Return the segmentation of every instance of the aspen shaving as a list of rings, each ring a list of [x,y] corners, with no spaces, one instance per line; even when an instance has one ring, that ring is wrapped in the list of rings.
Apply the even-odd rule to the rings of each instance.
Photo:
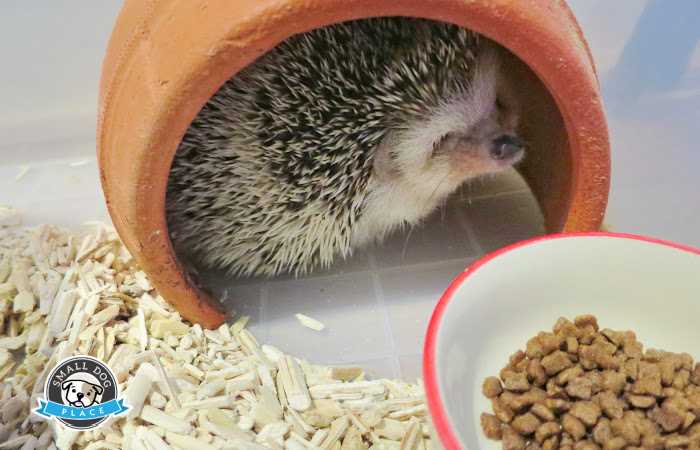
[[[321,331],[325,329],[325,325],[321,322],[315,319],[300,313],[295,314],[295,316],[300,323],[304,326],[313,330],[317,331]]]
[[[387,380],[365,380],[363,369],[318,366],[286,354],[271,345],[261,345],[246,327],[249,319],[246,315],[214,331],[184,322],[176,311],[156,292],[111,228],[95,222],[74,233],[54,226],[21,229],[19,216],[14,209],[0,206],[0,448],[40,449],[227,450],[425,450],[437,448],[435,440],[429,436],[426,410],[421,385]],[[109,420],[96,430],[80,432],[49,422],[29,413],[43,393],[43,384],[56,361],[75,354],[88,354],[107,362],[114,372],[130,412]],[[325,329],[321,322],[299,313],[296,317],[305,326],[318,331]]]

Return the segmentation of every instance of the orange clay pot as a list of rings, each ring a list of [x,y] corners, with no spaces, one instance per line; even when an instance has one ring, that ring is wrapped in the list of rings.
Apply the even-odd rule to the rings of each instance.
[[[111,217],[122,239],[163,296],[187,319],[209,328],[218,326],[225,318],[220,306],[192,283],[175,256],[168,234],[165,213],[166,186],[170,168],[178,144],[198,111],[226,80],[289,36],[341,21],[387,15],[414,16],[455,23],[491,38],[518,56],[509,62],[511,75],[517,78],[525,106],[522,133],[532,146],[521,171],[541,205],[549,232],[598,230],[608,198],[610,164],[608,135],[596,74],[589,50],[573,15],[562,0],[208,0],[127,0],[116,22],[103,65],[98,126],[98,151],[101,179]]]

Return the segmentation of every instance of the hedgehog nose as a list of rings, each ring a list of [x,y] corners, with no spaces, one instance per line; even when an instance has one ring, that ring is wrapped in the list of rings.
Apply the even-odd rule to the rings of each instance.
[[[522,140],[513,135],[501,135],[493,141],[493,144],[490,153],[492,158],[498,160],[503,160],[510,159],[523,150],[524,144]]]

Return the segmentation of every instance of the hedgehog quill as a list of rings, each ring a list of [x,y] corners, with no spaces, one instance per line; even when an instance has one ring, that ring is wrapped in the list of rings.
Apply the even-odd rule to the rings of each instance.
[[[167,217],[175,250],[207,267],[223,269],[234,275],[303,274],[320,267],[328,267],[337,257],[348,257],[357,248],[379,241],[400,227],[417,225],[464,182],[509,168],[524,157],[524,146],[516,131],[520,111],[501,75],[497,46],[472,32],[450,24],[407,18],[376,18],[343,23],[297,35],[285,41],[224,84],[202,109],[185,135],[173,161],[167,196]]]

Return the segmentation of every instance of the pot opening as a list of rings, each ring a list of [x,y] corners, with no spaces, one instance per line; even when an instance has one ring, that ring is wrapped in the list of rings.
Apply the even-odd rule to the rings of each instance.
[[[225,83],[195,117],[177,151],[168,181],[167,220],[177,257],[196,274],[194,278],[216,297],[236,297],[235,307],[259,316],[261,296],[270,296],[269,277],[280,283],[302,283],[297,290],[310,290],[323,279],[373,280],[367,301],[375,302],[377,278],[413,279],[412,273],[430,271],[442,274],[446,282],[480,254],[524,238],[562,229],[568,203],[571,166],[563,120],[550,94],[533,72],[511,53],[486,38],[450,24],[420,19],[391,17],[359,20],[332,25],[290,37]],[[293,282],[294,275],[307,274],[306,280]]]

